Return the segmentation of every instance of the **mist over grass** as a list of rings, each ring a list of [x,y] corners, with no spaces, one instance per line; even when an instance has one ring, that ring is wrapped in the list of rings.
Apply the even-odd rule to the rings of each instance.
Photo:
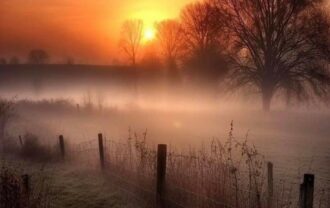
[[[180,147],[195,146],[210,142],[213,136],[223,140],[227,137],[230,124],[233,120],[235,128],[235,134],[238,139],[243,139],[249,133],[249,141],[258,147],[265,156],[284,162],[285,155],[292,158],[302,154],[309,162],[314,157],[319,157],[325,161],[328,154],[329,138],[329,121],[330,113],[326,111],[306,111],[302,110],[294,111],[280,110],[268,113],[257,110],[245,110],[235,107],[214,110],[199,110],[155,109],[141,108],[136,105],[124,108],[103,106],[100,110],[96,104],[91,107],[82,105],[78,108],[74,101],[66,100],[53,100],[31,101],[23,100],[16,103],[18,117],[10,123],[7,132],[17,137],[31,131],[41,137],[45,143],[53,144],[57,142],[57,136],[61,134],[72,142],[76,142],[97,138],[97,133],[101,132],[108,137],[118,141],[125,140],[128,136],[128,130],[139,133],[148,131],[148,140],[153,143],[166,143]],[[313,160],[315,164],[321,161]]]
[[[126,144],[131,134],[142,135],[147,132],[147,143],[152,147],[161,143],[167,144],[177,152],[188,152],[193,149],[200,153],[203,148],[207,150],[215,139],[225,144],[227,140],[231,122],[234,126],[233,133],[237,142],[243,143],[248,138],[248,144],[255,147],[265,160],[274,162],[277,179],[281,180],[282,175],[289,177],[284,180],[300,180],[303,173],[312,172],[317,176],[316,187],[324,187],[330,175],[330,170],[327,165],[330,161],[329,155],[330,115],[329,108],[322,103],[302,103],[296,102],[286,103],[275,97],[272,103],[272,112],[263,112],[258,96],[241,92],[237,94],[226,93],[222,85],[210,91],[210,86],[204,83],[195,83],[189,80],[179,84],[170,84],[167,79],[152,78],[148,79],[142,78],[134,85],[134,79],[129,78],[124,82],[116,81],[104,72],[87,79],[88,75],[73,77],[78,74],[68,74],[60,72],[59,76],[51,76],[39,74],[29,75],[27,79],[21,79],[5,80],[4,87],[0,89],[4,96],[13,101],[16,116],[10,120],[6,129],[6,136],[15,143],[19,143],[19,135],[25,140],[31,138],[38,138],[38,144],[32,142],[32,152],[28,145],[23,158],[36,160],[31,152],[35,153],[34,148],[38,149],[41,155],[49,150],[58,147],[58,135],[63,135],[67,144],[73,146],[85,141],[97,142],[97,134],[102,132],[105,138],[121,143]]]
[[[238,105],[236,101],[219,102],[217,108],[211,105],[207,105],[208,100],[192,100],[189,108],[177,108],[176,99],[167,100],[166,106],[153,106],[137,102],[128,103],[124,106],[101,103],[91,92],[84,95],[78,103],[75,99],[52,98],[54,99],[23,99],[15,98],[13,102],[16,116],[9,123],[6,129],[6,134],[10,140],[18,145],[20,136],[24,139],[24,145],[20,154],[24,160],[41,161],[37,159],[51,152],[51,158],[58,150],[58,136],[63,134],[69,153],[71,147],[89,140],[97,144],[97,133],[103,133],[104,138],[126,145],[132,135],[145,135],[147,139],[144,144],[152,148],[161,143],[168,144],[173,154],[186,153],[192,157],[193,152],[200,156],[207,155],[212,151],[212,141],[218,141],[222,144],[228,144],[228,136],[233,136],[239,145],[246,141],[250,147],[254,147],[263,158],[262,162],[271,161],[274,165],[274,173],[276,177],[276,184],[281,184],[281,177],[285,176],[287,181],[300,180],[303,173],[310,172],[314,173],[317,178],[316,182],[317,192],[323,188],[328,189],[326,181],[330,175],[330,169],[325,165],[329,163],[329,121],[330,112],[322,109],[305,111],[309,108],[291,109],[279,109],[266,113],[254,106],[243,102]],[[63,179],[58,179],[60,184],[73,183],[78,185],[79,181],[67,181],[71,174],[76,174],[75,170]],[[201,191],[194,189],[187,177],[186,181],[180,180],[184,186],[194,191]],[[126,150],[120,149],[120,154],[116,153],[111,158],[122,157]],[[81,195],[78,191],[73,188],[70,196]],[[97,160],[87,165],[91,167],[97,166]],[[70,203],[70,197],[66,197],[62,204]],[[96,193],[98,189],[96,186],[88,192]],[[80,163],[80,165],[91,160],[87,158]],[[287,195],[288,200],[294,200],[293,196]],[[175,177],[183,177],[179,171]],[[182,165],[189,167],[189,162]],[[295,186],[291,186],[295,190],[299,190]],[[233,131],[230,129],[233,122]],[[172,172],[176,169],[170,168]],[[237,105],[230,105],[231,102]],[[205,171],[210,169],[200,169]],[[112,203],[108,199],[107,203]]]
[[[279,110],[267,113],[255,109],[245,110],[236,106],[229,107],[224,110],[204,109],[170,110],[133,106],[124,108],[104,106],[100,108],[96,105],[89,106],[83,104],[78,108],[74,101],[62,99],[52,100],[16,100],[15,105],[17,116],[10,124],[7,133],[11,135],[11,140],[18,141],[19,134],[25,140],[31,137],[37,137],[41,145],[47,148],[56,148],[58,140],[58,135],[62,134],[69,148],[73,145],[92,140],[96,145],[98,133],[103,133],[104,137],[122,144],[128,144],[129,138],[133,135],[142,136],[146,134],[146,145],[154,148],[156,144],[163,143],[169,144],[171,154],[183,153],[208,155],[212,147],[212,141],[217,140],[223,144],[227,144],[228,136],[232,135],[236,141],[242,144],[246,139],[249,146],[255,146],[259,154],[264,157],[263,162],[270,161],[274,163],[276,179],[280,180],[281,174],[292,177],[301,176],[306,172],[312,172],[317,176],[316,187],[324,187],[321,178],[328,178],[330,171],[326,165],[329,161],[328,155],[329,115],[326,111],[314,112]],[[75,174],[76,170],[67,174],[60,184],[73,183],[66,177]],[[181,178],[182,183],[191,188],[189,180],[185,181]],[[60,203],[69,203],[70,197]],[[234,130],[229,133],[232,121]],[[28,132],[32,132],[34,135],[23,136]],[[72,194],[82,194],[72,189]],[[110,158],[122,157],[116,154]],[[177,177],[182,177],[179,170]],[[123,149],[120,154],[125,154]],[[97,167],[97,159],[94,163]],[[75,180],[74,184],[80,183]],[[184,164],[188,167],[189,163]],[[285,180],[294,180],[286,178]]]

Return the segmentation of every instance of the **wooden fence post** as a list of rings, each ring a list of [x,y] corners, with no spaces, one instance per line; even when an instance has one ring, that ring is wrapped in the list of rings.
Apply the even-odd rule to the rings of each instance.
[[[23,141],[21,135],[19,135],[19,141],[22,148],[23,145]]]
[[[299,208],[313,208],[313,203],[314,185],[314,175],[312,174],[304,174],[304,180],[302,184],[300,186],[300,196],[299,198],[300,204]]]
[[[59,142],[61,157],[61,159],[64,160],[65,156],[65,147],[63,135],[60,135],[59,138]]]
[[[104,155],[104,150],[103,141],[103,137],[101,133],[98,134],[99,151],[100,157],[100,162],[101,168],[103,171],[105,166]]]
[[[270,162],[268,162],[267,165],[267,169],[268,181],[267,179],[268,185],[268,198],[267,202],[268,204],[268,208],[271,208],[272,207],[273,195],[273,164]]]
[[[165,207],[165,202],[164,198],[165,186],[166,166],[167,154],[167,145],[165,144],[160,144],[158,145],[157,156],[157,179],[156,196],[156,200],[157,206],[162,208]]]

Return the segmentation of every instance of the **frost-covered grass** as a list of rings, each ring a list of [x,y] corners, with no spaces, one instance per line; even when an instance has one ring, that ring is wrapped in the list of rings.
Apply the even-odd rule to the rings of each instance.
[[[111,180],[103,175],[99,170],[88,170],[72,166],[71,164],[49,164],[45,165],[40,163],[30,162],[17,159],[15,161],[11,160],[2,160],[1,166],[5,166],[15,171],[18,176],[21,174],[29,174],[31,177],[31,188],[32,190],[40,188],[40,181],[46,181],[46,183],[49,188],[51,197],[50,198],[49,207],[64,208],[107,208],[111,207],[116,208],[137,208],[142,207],[135,197],[129,193],[125,192],[121,189],[113,184]]]
[[[133,196],[129,195],[113,185],[111,181],[98,172],[82,171],[76,171],[70,168],[63,171],[60,171],[54,175],[54,188],[58,194],[58,199],[56,202],[56,207],[64,207],[68,208],[72,207],[87,208],[101,208],[116,207],[120,208],[139,207]]]

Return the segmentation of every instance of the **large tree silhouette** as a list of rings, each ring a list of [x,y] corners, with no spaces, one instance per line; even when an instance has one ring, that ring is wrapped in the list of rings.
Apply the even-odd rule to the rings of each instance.
[[[169,79],[174,83],[180,82],[180,75],[181,75],[179,66],[179,62],[183,55],[184,47],[184,38],[183,29],[181,25],[178,21],[174,20],[165,20],[157,24],[156,23],[157,34],[157,38],[162,57],[165,64],[166,72]]]
[[[329,18],[324,14],[320,8],[319,1],[309,0],[215,0],[220,12],[223,16],[221,21],[226,23],[226,27],[230,33],[232,38],[231,45],[231,58],[234,69],[231,74],[231,88],[236,89],[242,87],[249,87],[257,90],[261,95],[264,110],[269,111],[272,99],[277,93],[286,95],[291,98],[305,99],[318,97],[323,98],[329,95],[329,74],[325,66],[329,63]]]
[[[182,27],[183,27],[185,37],[186,57],[186,64],[190,70],[193,69],[192,73],[201,78],[206,78],[207,82],[218,81],[219,77],[224,75],[227,71],[224,57],[222,53],[223,51],[222,38],[224,34],[223,31],[223,25],[219,20],[220,16],[216,7],[212,3],[206,2],[198,2],[187,5],[182,11],[181,16]]]
[[[135,66],[137,62],[137,59],[141,45],[143,28],[143,22],[140,20],[128,20],[122,25],[121,38],[119,43],[121,48],[129,60],[130,64],[133,66]]]
[[[159,42],[160,46],[160,49],[166,64],[168,68],[173,69],[173,70],[177,69],[178,60],[182,54],[183,48],[183,37],[184,39],[183,31],[182,27],[178,21],[174,20],[165,20],[155,25],[157,26],[156,27],[157,31],[157,38]]]

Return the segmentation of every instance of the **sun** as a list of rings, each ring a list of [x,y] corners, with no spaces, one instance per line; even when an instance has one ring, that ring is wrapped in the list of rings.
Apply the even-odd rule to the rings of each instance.
[[[143,36],[145,42],[152,41],[154,38],[155,40],[155,32],[154,28],[149,27],[145,29]]]

